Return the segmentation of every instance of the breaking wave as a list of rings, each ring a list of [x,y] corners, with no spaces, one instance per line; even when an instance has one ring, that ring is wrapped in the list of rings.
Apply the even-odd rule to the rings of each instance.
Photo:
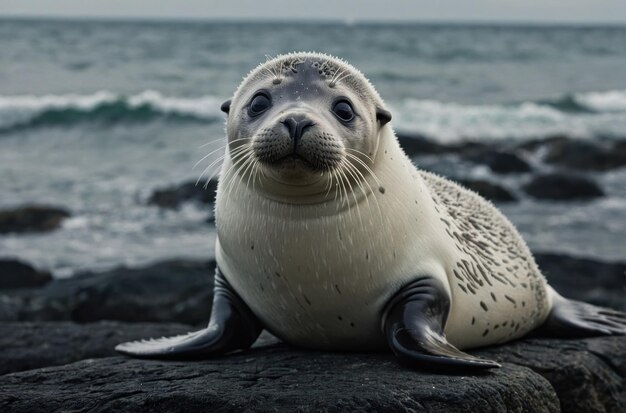
[[[598,136],[624,138],[626,134],[626,90],[569,94],[555,100],[530,101],[510,104],[477,105],[429,100],[408,99],[390,104],[394,114],[394,126],[401,131],[422,134],[439,141],[518,139],[540,138],[560,134],[585,138]],[[137,94],[124,95],[102,90],[92,94],[82,94],[0,96],[0,132],[8,132],[18,129],[45,126],[68,126],[85,122],[101,122],[107,124],[126,122],[140,123],[158,119],[164,119],[187,122],[213,123],[222,121],[224,115],[218,110],[223,98],[212,96],[190,97],[176,97],[166,96],[157,91],[149,90]]]
[[[565,135],[581,138],[600,137],[626,139],[626,91],[609,91],[573,94],[551,101],[524,102],[513,104],[479,105],[452,103],[429,100],[408,99],[392,105],[395,127],[400,130],[422,134],[431,138],[446,142],[470,139],[475,140],[530,139],[558,135]]]
[[[105,91],[82,95],[78,94],[47,95],[39,96],[28,95],[8,96],[0,96],[0,132],[20,128],[55,125],[70,125],[81,122],[96,121],[107,123],[126,122],[140,122],[160,118],[170,118],[189,121],[212,122],[222,119],[219,107],[222,99],[212,96],[193,98],[168,97],[157,91],[148,90],[134,95],[123,95]]]

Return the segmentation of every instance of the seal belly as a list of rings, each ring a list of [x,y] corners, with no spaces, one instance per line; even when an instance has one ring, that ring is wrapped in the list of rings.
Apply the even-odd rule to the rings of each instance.
[[[447,247],[431,235],[433,231],[441,231],[441,223],[430,218],[431,207],[425,202],[421,209],[404,207],[420,197],[420,183],[412,179],[410,161],[398,153],[397,171],[377,171],[383,184],[388,176],[404,175],[404,179],[413,181],[416,185],[390,188],[386,191],[374,191],[366,202],[360,202],[358,211],[354,206],[337,211],[335,205],[300,205],[278,204],[251,191],[239,191],[230,195],[227,203],[218,198],[216,214],[218,227],[217,261],[225,277],[269,330],[289,343],[313,348],[362,350],[384,348],[386,344],[381,328],[381,314],[386,303],[398,290],[419,275],[434,274],[445,281],[445,271],[440,258]]]

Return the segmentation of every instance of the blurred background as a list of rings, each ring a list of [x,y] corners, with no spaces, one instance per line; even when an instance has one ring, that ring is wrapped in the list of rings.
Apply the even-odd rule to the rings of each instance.
[[[611,1],[545,1],[531,7],[524,2],[398,1],[384,5],[375,1],[266,2],[74,1],[0,1],[0,257],[15,257],[65,278],[83,270],[98,271],[122,265],[136,266],[171,258],[211,259],[213,253],[212,192],[193,185],[204,169],[219,156],[224,142],[224,117],[218,106],[232,95],[244,75],[269,56],[295,51],[320,51],[344,58],[370,78],[393,113],[393,125],[417,165],[463,182],[493,200],[518,227],[533,251],[550,251],[613,261],[626,259],[626,3]],[[216,153],[193,166],[212,150]]]

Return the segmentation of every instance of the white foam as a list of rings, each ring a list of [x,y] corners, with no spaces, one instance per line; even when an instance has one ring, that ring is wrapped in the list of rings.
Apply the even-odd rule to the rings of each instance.
[[[622,112],[626,111],[626,90],[611,90],[613,91],[581,93],[573,95],[576,102],[592,110],[599,112]]]
[[[394,125],[398,130],[418,133],[443,142],[451,142],[468,139],[479,140],[530,139],[559,134],[582,138],[589,138],[597,135],[622,136],[626,135],[626,113],[608,112],[593,114],[566,113],[546,104],[527,102],[511,105],[471,105],[425,100],[407,99],[390,105],[394,118]]]
[[[75,110],[87,113],[96,109],[100,106],[117,102],[126,103],[132,110],[147,105],[155,111],[165,114],[175,114],[203,119],[213,119],[220,116],[219,108],[221,99],[215,96],[204,96],[193,98],[169,97],[164,95],[157,91],[148,90],[137,94],[127,96],[107,91],[99,91],[92,94],[67,94],[35,96],[31,95],[0,96],[0,129],[26,124],[41,114],[51,110]]]

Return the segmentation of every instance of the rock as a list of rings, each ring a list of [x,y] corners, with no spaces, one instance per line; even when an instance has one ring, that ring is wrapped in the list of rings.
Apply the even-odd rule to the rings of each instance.
[[[626,405],[626,339],[622,336],[564,340],[548,339],[526,339],[501,346],[497,346],[475,352],[481,356],[529,368],[547,379],[557,394],[560,401],[561,412],[623,412]]]
[[[626,166],[626,143],[623,141],[617,141],[612,143],[608,141],[590,141],[578,139],[573,139],[563,135],[556,135],[547,138],[527,141],[517,145],[517,149],[532,152],[543,150],[544,161],[550,164],[557,165],[573,169],[578,169],[598,171],[607,171]]]
[[[27,205],[20,208],[0,210],[0,233],[15,233],[44,232],[53,230],[59,227],[62,221],[71,215],[68,211],[64,209],[55,207],[36,205]]]
[[[475,163],[487,165],[493,172],[501,174],[522,173],[530,172],[532,170],[529,164],[518,155],[515,153],[507,152],[500,150],[486,149],[488,150],[481,150],[470,153],[466,156],[467,159]]]
[[[400,133],[396,135],[402,148],[409,157],[448,153],[464,153],[481,150],[487,148],[487,145],[477,142],[468,141],[452,144],[442,144],[429,139],[421,135],[406,134]]]
[[[541,199],[565,201],[566,200],[587,200],[605,196],[604,192],[592,179],[579,176],[566,175],[557,173],[534,176],[529,182],[523,185],[523,189],[530,195],[535,198]]]
[[[202,262],[176,260],[167,261],[136,269],[120,268],[102,273],[89,273],[79,274],[69,279],[56,279],[40,289],[32,290],[4,290],[0,296],[0,321],[39,321],[70,320],[80,322],[90,322],[102,320],[112,320],[136,322],[144,321],[177,322],[188,324],[201,324],[208,321],[212,300],[212,289],[214,262]]]
[[[467,188],[471,189],[487,199],[496,202],[513,202],[517,200],[515,196],[510,191],[495,183],[486,180],[478,179],[458,179],[457,182]]]
[[[491,373],[473,376],[436,374],[413,371],[399,366],[390,354],[340,354],[297,350],[281,345],[198,362],[168,362],[117,357],[82,361],[68,365],[4,375],[0,395],[0,407],[4,411],[28,411],[85,410],[126,412],[131,411],[205,411],[220,412],[259,411],[415,411],[448,412],[487,411],[545,412],[558,411],[558,398],[546,379],[526,368],[509,365]]]
[[[179,207],[182,203],[192,201],[204,204],[214,203],[215,195],[217,188],[217,179],[213,179],[209,181],[206,190],[202,181],[196,185],[195,181],[186,182],[181,184],[165,188],[155,190],[148,199],[147,204],[157,206],[161,208],[175,209]]]
[[[48,272],[40,271],[28,264],[16,259],[10,259],[0,259],[0,290],[5,289],[30,288],[39,287],[51,281],[53,276]]]
[[[454,149],[449,146],[432,141],[420,135],[413,135],[403,134],[399,133],[397,137],[401,147],[409,157],[428,155],[451,152]]]
[[[4,411],[42,411],[91,409],[101,411],[136,411],[140,410],[179,411],[199,410],[222,411],[402,411],[457,412],[477,411],[556,412],[622,412],[626,399],[626,342],[621,336],[572,340],[528,339],[471,352],[482,357],[495,359],[503,364],[503,368],[477,374],[446,374],[411,370],[400,366],[390,353],[372,354],[350,354],[300,350],[283,344],[271,345],[248,351],[201,361],[172,361],[140,360],[121,357],[90,359],[61,366],[19,372],[2,376],[3,385],[0,389],[0,407]],[[96,333],[108,338],[106,323],[102,323],[93,331],[82,330],[84,334]],[[34,355],[40,345],[37,340],[23,336],[24,343],[35,343]],[[113,325],[108,331],[120,338],[119,326]],[[69,343],[83,347],[78,340],[71,339]],[[103,357],[106,349],[95,356]],[[81,334],[71,332],[73,339]]]
[[[582,258],[553,253],[537,253],[533,255],[542,272],[559,293],[566,297],[584,301],[597,305],[610,307],[626,312],[626,271],[626,262],[603,262],[589,258]]]
[[[190,327],[182,324],[101,322],[86,324],[78,324],[71,322],[0,322],[0,374],[71,363],[82,359],[108,357],[118,355],[114,350],[115,345],[125,341],[136,340],[151,337],[182,334],[190,331]]]
[[[544,159],[546,163],[562,166],[573,169],[578,169],[600,171],[607,171],[626,166],[626,147],[622,150],[620,144],[612,145],[586,141],[563,138],[559,139],[555,139],[547,143],[547,152]]]

